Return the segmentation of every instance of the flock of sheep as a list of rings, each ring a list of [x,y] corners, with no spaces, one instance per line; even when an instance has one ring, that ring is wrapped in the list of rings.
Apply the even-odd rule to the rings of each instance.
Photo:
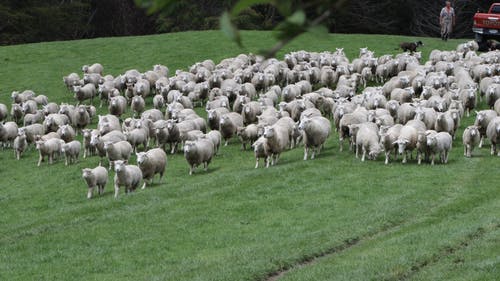
[[[36,95],[33,91],[13,92],[11,110],[0,103],[0,140],[4,146],[12,146],[17,160],[31,143],[39,152],[38,166],[47,157],[49,163],[63,154],[67,165],[76,163],[83,148],[83,158],[100,156],[99,167],[82,169],[82,175],[88,186],[88,198],[92,197],[95,186],[101,195],[108,180],[108,169],[101,166],[106,158],[110,169],[114,171],[115,198],[122,186],[129,193],[143,182],[142,189],[158,174],[161,181],[167,165],[167,151],[175,154],[180,144],[191,173],[203,163],[205,170],[218,151],[222,141],[226,144],[237,135],[244,149],[251,144],[256,160],[255,169],[262,158],[266,167],[277,164],[282,152],[304,145],[304,161],[319,154],[333,129],[338,132],[340,152],[346,139],[357,157],[375,159],[385,151],[385,164],[389,163],[392,154],[401,156],[404,164],[413,151],[417,152],[418,165],[424,160],[434,164],[436,155],[442,163],[446,163],[463,116],[475,110],[478,100],[484,99],[491,109],[476,112],[475,124],[465,128],[462,138],[465,157],[471,157],[473,148],[482,146],[485,136],[491,142],[491,154],[496,154],[496,145],[500,139],[500,77],[500,52],[494,51],[478,55],[475,41],[458,45],[456,52],[432,50],[429,61],[422,64],[420,53],[375,56],[374,52],[361,47],[359,57],[349,61],[342,49],[319,53],[300,51],[286,54],[283,61],[242,54],[216,64],[209,59],[195,64],[186,71],[177,70],[172,76],[166,66],[158,65],[143,73],[133,69],[115,77],[103,74],[103,66],[98,63],[82,67],[83,77],[73,72],[62,79],[77,101],[76,105],[51,103],[44,95]],[[98,115],[96,130],[89,128],[97,112],[93,100],[99,98],[101,107],[107,105],[108,115]],[[205,106],[207,119],[200,117],[193,109],[198,106]],[[132,153],[137,154],[137,166],[127,163]],[[133,112],[133,117],[121,119],[127,111]],[[75,139],[80,132],[83,136],[83,143]],[[367,83],[383,85],[366,87]]]

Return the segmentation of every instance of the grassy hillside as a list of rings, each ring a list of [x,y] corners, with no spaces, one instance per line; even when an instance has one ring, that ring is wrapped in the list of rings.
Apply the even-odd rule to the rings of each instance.
[[[333,133],[321,155],[313,161],[302,161],[303,152],[301,148],[284,153],[278,166],[267,169],[254,169],[253,152],[241,151],[236,139],[214,159],[207,173],[200,170],[188,177],[188,166],[181,154],[170,156],[165,181],[127,196],[123,192],[118,200],[113,199],[112,172],[104,196],[86,200],[86,186],[81,177],[81,168],[97,166],[98,158],[82,159],[78,164],[66,167],[63,162],[36,167],[38,152],[31,148],[19,162],[15,160],[11,149],[0,150],[0,280],[263,280],[283,269],[293,268],[287,274],[276,276],[285,280],[496,280],[500,273],[500,208],[498,158],[489,155],[489,147],[474,151],[474,158],[464,159],[461,143],[462,128],[474,121],[472,116],[463,120],[448,165],[417,165],[413,159],[406,166],[397,161],[385,166],[382,159],[361,163],[350,151],[338,152],[338,136]],[[80,70],[81,65],[96,62],[103,63],[106,73],[115,75],[133,67],[143,72],[158,63],[166,64],[172,72],[207,58],[217,61],[244,52],[255,52],[274,43],[269,32],[243,32],[243,40],[247,49],[241,50],[216,31],[178,33],[154,36],[114,38],[1,47],[0,103],[10,104],[10,91],[28,89],[48,96],[51,101],[75,102],[62,84],[62,76]],[[360,47],[368,47],[378,54],[392,53],[399,42],[417,38],[370,35],[332,35],[325,37],[302,36],[287,46],[278,55],[294,50],[323,51],[343,47],[350,58],[357,56]],[[420,38],[424,43],[423,54],[425,59],[433,48],[454,49],[459,40],[443,42],[438,39]]]

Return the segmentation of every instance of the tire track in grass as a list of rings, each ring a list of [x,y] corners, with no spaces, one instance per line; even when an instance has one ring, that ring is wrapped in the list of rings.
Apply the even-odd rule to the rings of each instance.
[[[322,259],[337,254],[344,252],[359,244],[385,236],[405,227],[409,227],[433,220],[431,215],[439,212],[449,207],[453,207],[454,205],[466,202],[471,201],[481,204],[487,201],[494,199],[493,197],[484,196],[481,200],[467,198],[463,192],[455,192],[452,196],[445,199],[442,203],[432,207],[426,212],[425,212],[419,216],[411,217],[391,224],[387,224],[378,229],[356,237],[346,239],[342,244],[329,248],[325,251],[306,256],[288,266],[285,266],[275,271],[270,272],[263,280],[268,281],[274,281],[278,280],[291,271],[312,265]],[[479,235],[481,238],[484,234],[484,228],[477,228],[483,230],[476,231],[468,236],[472,237],[470,241],[475,240],[475,236]],[[422,268],[422,265],[412,265],[412,269]],[[457,179],[461,184],[466,186],[464,179]],[[472,182],[474,178],[469,178],[465,180],[468,182]],[[458,248],[453,250],[449,255],[462,248]],[[478,206],[477,205],[473,206],[470,206],[470,210]],[[408,279],[393,279],[404,281]],[[466,240],[463,244],[469,244]],[[441,217],[440,220],[445,219],[445,217]],[[496,227],[500,227],[499,223]],[[417,272],[416,270],[413,274]]]
[[[483,237],[490,232],[494,231],[496,228],[500,228],[500,223],[495,224],[483,227],[479,227],[473,232],[469,234],[461,241],[453,245],[442,248],[440,251],[429,258],[419,262],[411,266],[410,270],[395,279],[394,278],[384,279],[387,281],[391,281],[395,280],[400,281],[404,281],[409,280],[416,274],[426,267],[431,266],[437,263],[442,259],[447,257],[453,254],[458,251],[466,249],[471,244],[475,241],[479,240]]]

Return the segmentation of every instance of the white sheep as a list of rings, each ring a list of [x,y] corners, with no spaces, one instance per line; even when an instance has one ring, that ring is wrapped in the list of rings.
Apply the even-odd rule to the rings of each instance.
[[[185,158],[190,166],[189,175],[192,175],[196,167],[201,164],[204,164],[204,170],[207,171],[209,165],[214,155],[214,146],[212,141],[208,139],[201,138],[196,141],[189,141],[185,142],[184,147],[184,154]]]
[[[114,197],[117,198],[119,193],[120,186],[125,186],[125,192],[127,193],[131,192],[136,189],[139,185],[143,177],[141,169],[135,165],[127,165],[125,160],[118,160],[114,162],[115,177],[114,175],[114,186],[115,192]]]
[[[203,136],[203,137],[208,139],[211,140],[214,145],[214,155],[217,155],[220,147],[222,137],[219,131],[217,130],[212,130]]]
[[[450,133],[444,132],[439,132],[432,135],[427,136],[427,145],[429,149],[431,156],[431,165],[434,165],[434,162],[436,154],[439,154],[441,163],[447,164],[448,160],[448,156],[450,151],[452,147],[452,137]]]
[[[146,183],[148,180],[152,184],[154,176],[159,173],[160,177],[159,179],[160,183],[165,171],[167,163],[167,156],[163,149],[159,148],[155,148],[144,152],[136,153],[137,157],[137,163],[142,172],[144,183],[142,189],[146,188]]]
[[[36,141],[36,149],[39,150],[39,160],[37,166],[40,166],[41,162],[44,161],[44,157],[48,155],[48,163],[51,164],[53,163],[54,157],[60,154],[62,145],[64,144],[64,141],[60,139],[56,138],[52,138],[45,141],[44,140]]]
[[[86,182],[88,187],[87,198],[87,199],[91,199],[92,197],[94,188],[97,187],[99,195],[103,195],[105,186],[106,186],[108,179],[108,173],[106,169],[103,167],[99,166],[93,169],[87,168],[82,169],[82,177]]]
[[[271,165],[276,165],[278,162],[281,153],[290,146],[290,136],[288,128],[280,124],[275,124],[272,126],[265,126],[263,136],[266,138],[269,149],[268,151],[271,155]],[[266,167],[269,167],[269,162],[268,160]]]
[[[479,130],[477,126],[472,125],[465,128],[463,133],[462,140],[464,147],[464,156],[469,157],[471,157],[474,147],[478,145],[480,141],[480,134]]]
[[[131,109],[133,113],[133,116],[134,118],[142,113],[145,109],[145,102],[143,97],[141,96],[134,96],[131,101]]]
[[[240,127],[244,127],[243,118],[240,114],[234,112],[230,112],[225,114],[220,117],[220,123],[219,130],[225,142],[225,146],[229,145],[228,144],[229,139],[231,139],[237,132],[237,128]]]
[[[500,141],[500,117],[496,117],[490,121],[487,127],[486,131],[486,135],[490,141],[491,145],[491,155],[498,154],[496,155],[500,156],[500,153],[497,154],[497,145]]]
[[[398,124],[396,124],[390,127],[381,127],[380,139],[380,143],[383,148],[385,152],[385,162],[386,166],[389,163],[390,157],[391,152],[394,151],[395,157],[397,157],[397,150],[395,146],[395,142],[398,138],[400,134],[402,126],[404,125]],[[386,128],[386,131],[381,129]]]
[[[312,150],[311,159],[314,159],[315,155],[320,153],[321,148],[323,147],[327,139],[331,133],[331,125],[329,120],[321,116],[312,116],[301,119],[298,129],[303,131],[304,151],[304,160],[307,160],[308,156],[309,150]]]
[[[360,150],[362,151],[362,156],[361,161],[364,162],[368,153],[368,159],[375,160],[379,154],[382,150],[382,147],[379,142],[378,127],[375,123],[369,122],[363,122],[365,123],[351,125],[357,127],[356,138],[356,158],[358,158]]]
[[[81,144],[79,141],[75,140],[70,142],[69,142],[62,145],[61,150],[61,151],[65,158],[65,165],[77,163],[78,159],[81,149]]]
[[[94,73],[102,75],[103,71],[103,66],[99,63],[95,63],[91,65],[83,65],[82,68],[82,72],[90,74],[90,73]]]
[[[123,114],[125,113],[127,106],[127,101],[125,97],[121,96],[117,96],[115,97],[111,97],[109,101],[108,110],[110,114],[115,115],[119,117]]]
[[[83,86],[73,86],[74,97],[77,101],[77,105],[86,100],[90,100],[90,103],[92,103],[93,99],[96,95],[96,87],[92,84],[90,83]]]
[[[246,145],[249,141],[250,145],[256,141],[258,137],[258,128],[256,124],[250,124],[245,127],[237,127],[237,130],[236,134],[239,138],[242,144],[242,150],[246,150]]]
[[[26,149],[28,145],[26,136],[25,131],[22,127],[18,131],[17,137],[14,139],[13,143],[13,147],[16,159],[19,160]]]
[[[16,123],[14,122],[6,122],[4,123],[0,123],[0,143],[4,146],[2,147],[11,146],[13,141],[17,136],[18,134],[18,127]]]

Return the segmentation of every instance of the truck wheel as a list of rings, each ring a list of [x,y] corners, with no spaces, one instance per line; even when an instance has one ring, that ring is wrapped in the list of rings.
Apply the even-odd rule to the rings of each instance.
[[[479,49],[477,50],[483,52],[488,51],[487,41],[482,34],[475,33],[475,41],[478,43]]]

